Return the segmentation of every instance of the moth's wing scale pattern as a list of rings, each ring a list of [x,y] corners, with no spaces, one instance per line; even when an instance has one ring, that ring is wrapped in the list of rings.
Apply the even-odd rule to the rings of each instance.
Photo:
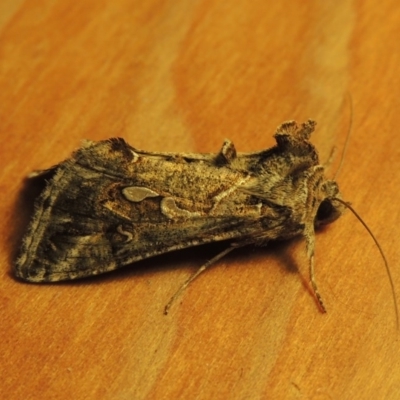
[[[208,214],[214,204],[207,199],[209,193],[199,196],[201,186],[213,179],[208,170],[215,168],[208,160],[186,162],[180,157],[170,155],[145,157],[139,156],[120,139],[96,143],[80,149],[69,159],[55,167],[55,173],[37,203],[34,217],[23,245],[21,254],[17,262],[16,273],[20,278],[34,282],[68,280],[103,273],[138,260],[177,249],[214,241],[249,236],[260,229],[258,221],[250,220],[243,204],[236,207],[231,206],[228,215],[218,210],[212,215]],[[190,182],[178,182],[177,163],[180,163],[180,174],[187,174],[187,167],[193,168],[193,162],[201,162],[203,178],[189,192],[191,196],[184,198],[184,189]],[[137,203],[127,200],[122,193],[125,187],[150,187],[160,195],[146,198]],[[173,217],[173,206],[160,213],[161,203],[164,198],[174,199],[181,209],[194,210],[186,217]],[[265,211],[265,222],[279,226],[284,222],[280,213],[269,209]],[[227,170],[224,177],[229,180],[229,175],[236,179],[238,174]],[[214,187],[214,197],[232,182],[227,181],[219,191]],[[165,166],[173,168],[171,174],[162,173],[170,170]],[[147,160],[149,165],[142,166]]]

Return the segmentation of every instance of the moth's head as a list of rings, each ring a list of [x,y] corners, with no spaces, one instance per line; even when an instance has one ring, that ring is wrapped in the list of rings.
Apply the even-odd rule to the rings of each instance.
[[[315,227],[320,227],[318,226],[329,224],[333,222],[340,217],[345,209],[345,206],[341,203],[335,200],[337,198],[341,198],[338,186],[336,182],[332,180],[328,180],[323,182],[320,189],[321,196],[321,200],[319,205],[314,219],[314,223]]]

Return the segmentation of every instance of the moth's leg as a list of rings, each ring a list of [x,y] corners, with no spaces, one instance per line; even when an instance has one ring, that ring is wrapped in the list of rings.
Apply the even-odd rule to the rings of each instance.
[[[305,234],[307,246],[307,254],[309,261],[309,273],[310,281],[315,297],[322,312],[326,314],[326,309],[321,296],[319,292],[315,277],[314,264],[314,256],[315,234],[313,230],[312,233],[307,233]]]
[[[196,273],[195,273],[188,279],[187,279],[174,295],[170,299],[164,310],[164,314],[167,315],[171,306],[178,296],[179,297],[192,281],[193,281],[203,272],[210,266],[218,261],[226,255],[236,248],[241,246],[233,245],[232,245],[211,259],[206,263],[199,268]]]

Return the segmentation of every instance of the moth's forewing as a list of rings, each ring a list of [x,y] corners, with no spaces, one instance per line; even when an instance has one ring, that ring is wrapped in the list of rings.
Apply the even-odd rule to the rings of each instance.
[[[174,250],[219,240],[234,239],[244,240],[281,227],[287,211],[283,208],[276,210],[245,193],[237,193],[234,198],[222,195],[240,180],[248,179],[249,173],[225,166],[216,166],[214,161],[184,158],[180,155],[141,155],[119,138],[87,145],[74,153],[72,157],[56,167],[56,172],[37,201],[33,218],[16,264],[16,275],[22,279],[35,282],[68,280],[98,274],[115,269],[138,260]],[[140,191],[142,198],[134,197]]]

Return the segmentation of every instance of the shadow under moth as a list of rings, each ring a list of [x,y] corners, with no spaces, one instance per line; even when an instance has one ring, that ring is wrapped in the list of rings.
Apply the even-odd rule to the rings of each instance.
[[[174,300],[192,280],[213,263],[235,248],[246,245],[266,245],[270,240],[291,238],[302,234],[305,239],[309,264],[310,282],[321,310],[325,311],[314,277],[314,259],[315,227],[335,221],[349,205],[342,200],[336,181],[326,179],[315,148],[309,141],[316,122],[309,120],[299,126],[293,121],[283,123],[275,132],[276,146],[262,151],[247,153],[237,153],[232,141],[226,140],[218,154],[174,153],[161,153],[141,151],[130,146],[122,139],[117,138],[96,142],[86,142],[65,161],[48,170],[32,173],[49,181],[36,202],[34,214],[15,266],[16,276],[29,282],[50,282],[76,279],[100,274],[146,258],[175,250],[217,241],[227,241],[227,248],[204,265],[184,283],[165,308],[166,314]]]

